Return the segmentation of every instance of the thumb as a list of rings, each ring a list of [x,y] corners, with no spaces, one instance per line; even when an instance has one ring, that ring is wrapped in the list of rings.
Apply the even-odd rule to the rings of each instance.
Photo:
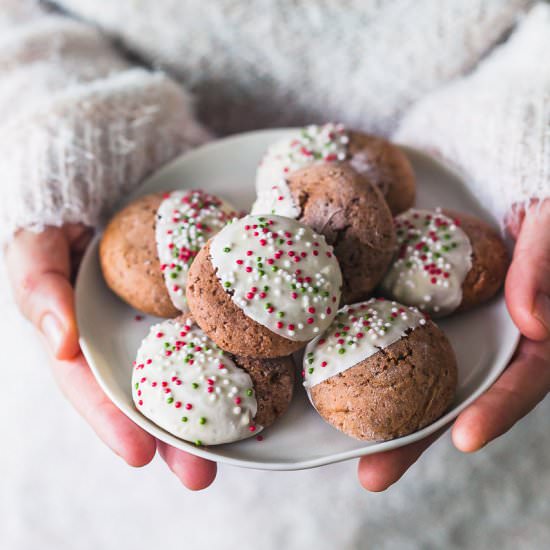
[[[22,312],[46,338],[53,354],[57,359],[66,360],[73,358],[79,352],[78,333],[74,310],[73,290],[69,280],[71,268],[69,242],[62,229],[50,227],[40,233],[23,230],[18,232],[6,249],[6,259],[8,273],[17,302]]]
[[[526,212],[519,232],[511,266],[508,272],[505,288],[507,305],[512,319],[524,336],[532,340],[544,340],[550,336],[550,199],[542,203],[530,206]]]

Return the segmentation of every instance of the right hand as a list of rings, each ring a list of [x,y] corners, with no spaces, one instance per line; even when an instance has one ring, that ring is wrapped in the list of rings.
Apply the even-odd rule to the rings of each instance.
[[[82,255],[92,235],[91,229],[78,224],[68,224],[60,228],[48,227],[41,234],[21,229],[6,247],[5,256],[9,276],[18,306],[22,312],[33,324],[44,338],[48,346],[53,374],[63,393],[104,442],[131,466],[144,466],[151,461],[157,450],[170,468],[186,487],[193,490],[203,489],[211,484],[216,475],[216,464],[206,460],[178,450],[154,438],[136,425],[114,406],[98,385],[86,362],[79,347],[72,281]]]

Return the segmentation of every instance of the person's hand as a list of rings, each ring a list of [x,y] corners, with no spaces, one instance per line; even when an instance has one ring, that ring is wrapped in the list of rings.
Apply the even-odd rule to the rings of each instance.
[[[532,410],[550,391],[550,199],[540,204],[534,204],[521,214],[509,228],[512,235],[517,239],[512,262],[507,275],[505,287],[506,302],[512,319],[522,333],[522,337],[516,353],[509,366],[492,387],[459,415],[452,428],[452,439],[455,446],[463,452],[474,452],[506,432],[519,420]],[[373,491],[383,491],[396,482],[419,457],[426,448],[441,435],[442,431],[426,439],[402,448],[360,458],[358,472],[360,483],[367,489]]]
[[[91,236],[91,231],[80,225],[67,225],[61,228],[51,227],[40,233],[23,230],[18,232],[6,248],[5,255],[9,276],[18,305],[23,313],[44,337],[49,348],[54,377],[64,394],[105,443],[131,466],[142,466],[148,464],[153,458],[157,449],[170,468],[186,487],[195,490],[204,488],[211,484],[216,474],[216,464],[183,452],[156,440],[132,422],[112,404],[96,382],[79,348],[72,282],[77,266]]]

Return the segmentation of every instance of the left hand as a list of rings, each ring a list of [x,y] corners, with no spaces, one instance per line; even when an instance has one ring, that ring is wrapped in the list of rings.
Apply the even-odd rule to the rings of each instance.
[[[511,265],[506,278],[505,291],[507,306],[511,316],[522,335],[518,348],[510,364],[493,386],[460,414],[452,426],[452,439],[455,446],[463,452],[475,452],[509,430],[519,420],[531,411],[550,392],[550,198],[540,204],[533,204],[521,215],[519,223],[509,227],[511,232],[517,240]],[[423,440],[402,448],[364,457],[359,460],[358,474],[360,482],[369,491],[383,491],[397,481],[420,456],[424,450],[440,436],[441,431]]]
[[[67,224],[60,228],[48,227],[41,234],[21,229],[7,245],[5,257],[9,276],[17,302],[22,312],[45,338],[49,348],[50,365],[57,383],[67,398],[108,447],[132,466],[142,466],[150,462],[157,451],[173,472],[187,488],[194,490],[203,489],[212,483],[216,474],[216,464],[169,446],[147,433],[125,416],[108,398],[99,386],[87,364],[79,346],[72,281],[81,257],[91,237],[91,231],[81,225]]]

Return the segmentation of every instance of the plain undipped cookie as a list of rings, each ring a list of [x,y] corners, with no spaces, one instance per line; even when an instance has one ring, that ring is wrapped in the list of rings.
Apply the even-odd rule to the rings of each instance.
[[[396,303],[374,299],[368,302],[354,305],[341,311],[327,332],[319,339],[308,345],[304,359],[305,384],[313,404],[323,419],[339,430],[356,439],[381,441],[403,436],[419,430],[438,419],[452,404],[457,384],[456,360],[450,344],[443,332],[432,322],[423,318],[419,312]],[[387,332],[382,330],[389,321]]]
[[[316,164],[293,173],[288,179],[288,186],[291,194],[300,211],[297,219],[325,236],[328,243],[332,245],[342,271],[343,278],[342,303],[351,303],[366,299],[387,271],[396,249],[395,231],[391,213],[379,190],[347,164],[341,163]]]
[[[159,193],[139,198],[118,212],[107,226],[100,241],[99,256],[103,275],[109,288],[122,299],[137,310],[156,316],[169,318],[177,316],[180,312],[173,304],[167,291],[158,257],[155,236],[156,213],[163,200],[163,193]]]

